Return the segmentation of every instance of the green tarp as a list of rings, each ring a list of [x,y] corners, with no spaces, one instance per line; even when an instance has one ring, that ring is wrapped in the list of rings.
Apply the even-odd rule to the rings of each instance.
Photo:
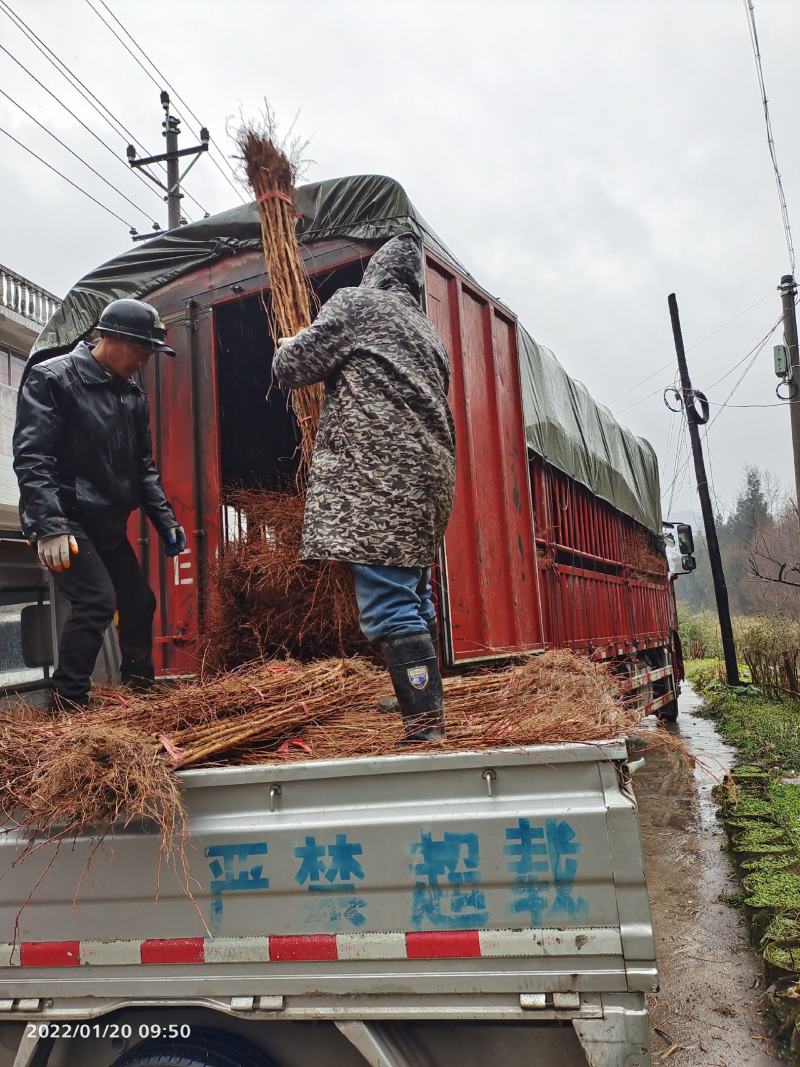
[[[660,535],[662,531],[658,463],[652,446],[621,426],[608,409],[594,401],[585,386],[568,375],[550,350],[536,343],[523,327],[518,327],[518,341],[528,447],[536,453],[590,489],[597,495]]]
[[[520,327],[519,346],[528,447],[610,503],[660,535],[661,521],[657,460],[650,445],[621,427],[607,409],[597,404],[582,384],[571,380],[550,351],[539,345]],[[201,266],[261,247],[260,228],[255,203],[249,203],[163,234],[136,245],[84,277],[75,285],[37,339],[29,361],[36,362],[72,348],[95,324],[104,305],[121,296],[144,298],[170,281]],[[298,233],[303,244],[335,238],[382,242],[401,232],[416,231],[426,246],[465,275],[470,276],[423,219],[397,181],[383,176],[367,175],[321,181],[298,188],[295,200],[299,215]]]

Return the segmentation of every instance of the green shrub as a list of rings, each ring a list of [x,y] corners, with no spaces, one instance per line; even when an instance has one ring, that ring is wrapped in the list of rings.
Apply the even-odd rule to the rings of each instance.
[[[706,611],[693,615],[680,614],[679,619],[679,631],[684,657],[688,659],[710,659],[722,656],[722,650],[718,618],[714,612]]]
[[[685,663],[685,670],[686,678],[700,694],[712,694],[720,690],[725,684],[725,672],[723,662],[715,657],[706,659],[700,659],[690,660]]]
[[[769,698],[751,687],[740,689],[726,689],[711,695],[706,706],[706,712],[716,720],[719,730],[727,740],[738,748],[741,758],[750,762],[757,762],[765,770],[775,770],[783,774],[794,774],[800,772],[800,715],[796,702],[785,699],[779,700]],[[780,797],[782,801],[788,800],[788,795]]]
[[[789,695],[795,699],[800,699],[800,687],[797,682],[800,671],[800,622],[778,615],[741,617],[734,620],[734,632],[739,658],[746,663],[750,671],[752,682],[771,696]]]

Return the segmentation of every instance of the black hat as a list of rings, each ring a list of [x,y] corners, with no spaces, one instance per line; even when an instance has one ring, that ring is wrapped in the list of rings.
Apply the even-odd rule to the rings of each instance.
[[[135,299],[125,298],[113,301],[103,310],[98,323],[98,329],[102,332],[112,333],[148,345],[153,349],[174,357],[176,353],[174,349],[165,343],[166,329],[156,309],[152,305]]]

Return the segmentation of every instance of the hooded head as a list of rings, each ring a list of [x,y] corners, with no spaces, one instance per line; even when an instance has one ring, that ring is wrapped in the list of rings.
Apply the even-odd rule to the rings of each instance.
[[[423,261],[420,241],[415,234],[408,232],[393,238],[380,248],[373,256],[365,272],[361,283],[361,287],[408,293],[415,302],[419,301],[423,283]]]

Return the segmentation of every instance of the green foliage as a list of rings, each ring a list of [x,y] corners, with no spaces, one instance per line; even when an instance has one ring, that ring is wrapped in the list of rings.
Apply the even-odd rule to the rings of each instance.
[[[734,803],[728,808],[728,813],[732,819],[768,819],[773,817],[774,811],[773,804],[759,795],[749,792],[739,791]]]
[[[736,835],[733,843],[734,851],[752,853],[773,853],[786,851],[788,844],[785,833],[780,827],[766,824],[760,824],[753,822],[748,829]]]
[[[725,673],[723,661],[717,658],[709,658],[705,659],[689,660],[685,662],[685,670],[686,678],[701,695],[709,695],[721,691],[725,686]]]
[[[794,941],[800,942],[800,920],[797,916],[790,913],[781,913],[772,920],[766,930],[762,940],[762,946],[771,942]]]
[[[768,908],[784,911],[788,909],[800,909],[800,875],[778,871],[761,871],[746,877],[743,881],[744,888],[748,895],[745,899],[745,904],[755,908]]]
[[[800,771],[800,715],[795,701],[770,699],[751,686],[738,690],[724,690],[712,695],[707,704],[707,710],[714,717],[723,736],[738,748],[741,755],[749,762],[757,762],[763,767],[789,774]]]
[[[734,633],[738,655],[747,665],[754,683],[771,696],[790,695],[800,700],[800,688],[797,683],[800,666],[800,623],[784,616],[760,616],[734,619]]]
[[[755,685],[732,689],[719,685],[706,688],[706,710],[715,720],[722,735],[736,746],[745,761],[733,769],[723,784],[714,788],[713,797],[721,805],[739,869],[743,872],[743,899],[753,941],[763,954],[768,982],[777,983],[772,988],[781,989],[800,972],[800,784],[785,780],[800,764],[800,709],[795,701],[771,698]],[[783,996],[772,995],[768,1004],[778,1023],[776,1034],[793,1063],[800,1064],[800,986],[790,986]],[[773,639],[756,629],[752,641]],[[702,678],[704,664],[697,667]]]
[[[792,855],[788,854],[781,855],[775,854],[776,855],[760,856],[753,859],[742,862],[741,865],[742,869],[748,872],[764,871],[763,872],[783,871],[795,865],[798,861]]]
[[[717,534],[727,586],[731,612],[735,615],[750,615],[764,610],[763,593],[760,583],[748,580],[748,560],[755,541],[761,541],[772,534],[775,524],[770,496],[772,480],[769,474],[754,467],[747,466],[734,508],[717,517]],[[680,608],[690,614],[701,612],[715,612],[716,604],[706,542],[702,529],[696,529],[694,538],[697,568],[692,574],[679,578],[676,584],[676,593]]]
[[[682,609],[679,613],[679,632],[684,656],[688,659],[695,660],[706,660],[722,657],[722,650],[718,618],[715,612],[705,611],[693,615]]]
[[[800,971],[800,946],[771,942],[764,951],[764,959],[774,967],[795,974]]]

